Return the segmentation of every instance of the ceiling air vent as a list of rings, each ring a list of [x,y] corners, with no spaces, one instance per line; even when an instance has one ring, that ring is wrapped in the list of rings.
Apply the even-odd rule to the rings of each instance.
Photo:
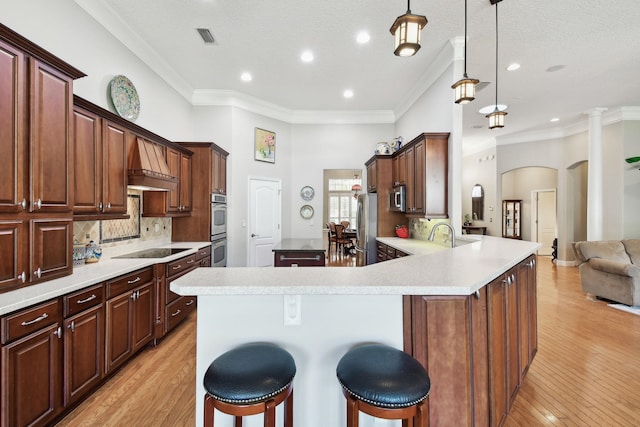
[[[214,44],[215,42],[213,35],[209,29],[205,28],[198,28],[196,29],[201,37],[205,43],[206,44]]]

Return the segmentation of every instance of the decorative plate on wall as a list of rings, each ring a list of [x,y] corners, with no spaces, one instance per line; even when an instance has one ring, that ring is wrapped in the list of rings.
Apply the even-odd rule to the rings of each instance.
[[[305,186],[301,189],[300,194],[302,199],[306,201],[309,201],[313,199],[315,193],[313,188],[309,186]]]
[[[138,118],[140,111],[140,100],[136,89],[132,82],[126,77],[122,75],[118,75],[111,80],[109,90],[111,100],[117,113],[122,117],[133,122]]]
[[[312,218],[314,214],[314,210],[312,206],[308,205],[303,205],[300,210],[300,214],[303,219],[310,219]]]

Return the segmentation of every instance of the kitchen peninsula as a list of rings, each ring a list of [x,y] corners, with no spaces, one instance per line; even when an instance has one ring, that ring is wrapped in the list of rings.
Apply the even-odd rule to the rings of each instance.
[[[378,342],[402,348],[423,363],[431,378],[432,390],[428,400],[430,425],[484,426],[501,424],[537,349],[535,253],[540,244],[479,235],[464,237],[473,240],[452,249],[414,240],[389,238],[379,239],[384,243],[412,255],[360,268],[331,267],[295,269],[253,268],[198,269],[171,283],[171,290],[179,294],[198,296],[196,391],[196,425],[202,426],[203,397],[202,378],[210,362],[221,353],[241,344],[254,341],[272,341],[291,351],[298,368],[294,383],[295,423],[311,427],[341,426],[346,418],[345,401],[335,375],[335,366],[342,355],[353,346],[367,342]],[[360,425],[367,427],[374,425],[374,419],[363,417]],[[260,425],[261,420],[249,419],[248,426]]]

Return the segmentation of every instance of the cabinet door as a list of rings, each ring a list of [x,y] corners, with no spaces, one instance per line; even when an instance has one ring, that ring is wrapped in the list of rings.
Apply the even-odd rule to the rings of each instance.
[[[424,207],[426,216],[432,218],[438,217],[443,218],[448,218],[448,137],[444,138],[435,138],[427,137],[426,143],[425,164],[425,174],[424,178],[425,188],[425,196]]]
[[[21,52],[0,40],[0,73],[3,77],[0,81],[0,154],[2,158],[2,167],[0,167],[0,212],[15,212],[23,210],[21,202],[25,196],[23,185],[23,170],[25,139],[25,123],[26,117],[24,108],[26,101],[24,95],[25,83],[24,58]]]
[[[508,270],[507,275],[506,300],[507,320],[506,324],[507,340],[507,374],[508,408],[509,410],[520,384],[520,345],[519,316],[518,289],[517,276],[514,270]]]
[[[64,335],[64,405],[68,406],[95,387],[102,378],[104,358],[104,326],[103,322],[104,312],[103,304],[98,305],[65,320],[63,325]]]
[[[414,196],[413,209],[412,213],[423,214],[425,213],[425,196],[426,152],[425,141],[420,141],[415,145],[414,168],[414,177],[413,181],[414,187]]]
[[[226,156],[222,155],[220,156],[219,173],[219,178],[218,176],[220,192],[222,194],[226,194],[227,192],[227,181],[226,177],[227,169],[227,160]]]
[[[134,304],[132,305],[133,313],[132,341],[133,353],[145,345],[153,338],[154,334],[153,322],[154,318],[154,307],[153,288],[151,283],[136,289],[135,293]]]
[[[416,158],[415,146],[412,145],[406,149],[405,153],[406,159],[406,214],[414,213],[416,204],[415,197],[416,192],[415,177],[416,173],[415,168],[415,156]]]
[[[101,160],[101,120],[97,115],[76,106],[73,112],[74,142],[73,146],[74,164],[74,202],[73,211],[77,214],[95,214],[99,212],[99,205],[102,199],[101,190],[102,165]]]
[[[507,404],[508,400],[506,370],[507,361],[506,288],[505,278],[501,276],[489,284],[487,288],[488,350],[489,372],[489,404],[490,426],[495,427],[502,425],[507,413]]]
[[[377,190],[377,167],[375,159],[373,162],[368,165],[367,166],[367,191],[370,192],[376,192]]]
[[[0,221],[0,290],[8,290],[19,286],[26,282],[27,278],[26,271],[26,265],[24,253],[27,242],[26,236],[27,232],[27,228],[22,220],[16,219]]]
[[[105,120],[104,124],[103,145],[102,155],[103,159],[102,166],[103,173],[102,180],[103,193],[102,202],[102,213],[123,214],[127,212],[127,178],[126,145],[126,130],[112,123]]]
[[[111,299],[106,302],[106,326],[105,337],[106,341],[105,352],[105,374],[109,373],[123,362],[129,358],[133,351],[132,346],[132,335],[133,313],[132,307],[133,301],[133,292],[127,292]]]
[[[179,179],[180,211],[183,212],[190,212],[192,209],[192,190],[191,186],[192,174],[192,157],[182,153],[180,160],[181,163]]]
[[[67,275],[72,273],[73,220],[64,218],[62,219],[39,219],[30,221],[31,275],[31,282],[37,282]]]
[[[72,79],[50,67],[30,57],[30,96],[31,100],[30,123],[30,177],[31,181],[30,210],[47,212],[58,211],[66,212],[71,210],[71,195],[70,158],[72,103]]]
[[[213,163],[212,186],[212,192],[219,194],[226,194],[226,157],[219,152],[213,149],[212,154]]]
[[[166,159],[171,175],[180,178],[181,154],[179,151],[167,148],[166,153]],[[178,189],[168,192],[167,209],[168,212],[179,212],[180,208],[180,195],[179,193],[180,185],[178,185]]]
[[[60,338],[59,325],[55,323],[2,348],[2,426],[19,426],[44,425],[56,415],[61,407],[61,379]]]

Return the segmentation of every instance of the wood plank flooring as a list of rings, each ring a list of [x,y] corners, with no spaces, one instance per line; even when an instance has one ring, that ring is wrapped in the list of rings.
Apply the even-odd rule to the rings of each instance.
[[[577,268],[556,266],[546,257],[540,257],[538,263],[538,352],[504,425],[508,427],[523,426],[638,426],[640,420],[640,317],[607,307],[606,302],[588,298],[581,290]],[[193,314],[156,348],[149,347],[123,368],[100,389],[64,419],[58,426],[193,426],[195,417],[195,314]],[[351,265],[351,258],[339,256],[329,260],[329,265]]]

